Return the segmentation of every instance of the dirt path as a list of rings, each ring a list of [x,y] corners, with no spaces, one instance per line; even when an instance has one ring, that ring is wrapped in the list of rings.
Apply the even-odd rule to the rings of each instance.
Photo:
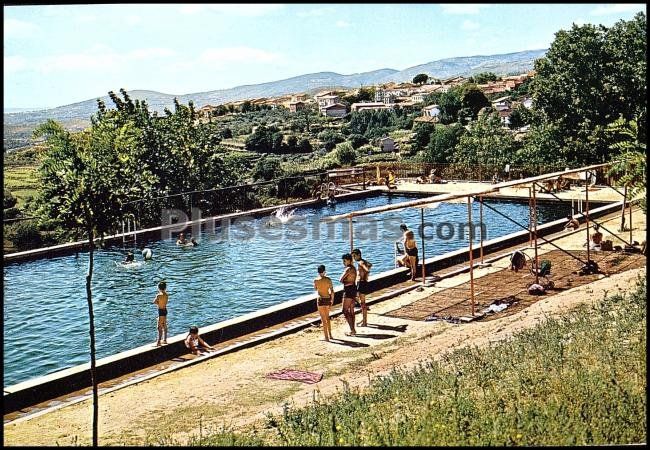
[[[347,327],[342,316],[333,320],[333,335],[345,341],[327,343],[320,340],[322,336],[320,328],[315,327],[243,350],[216,358],[100,396],[100,445],[184,444],[189,436],[226,426],[239,427],[264,419],[268,412],[280,413],[285,403],[300,405],[310,401],[316,396],[328,395],[342,389],[344,380],[351,386],[366,387],[370,379],[389,372],[395,367],[410,367],[459,347],[470,345],[482,346],[505,338],[520,330],[534,326],[548,317],[560,315],[579,304],[599,301],[604,295],[629,290],[644,272],[646,267],[627,271],[543,298],[525,309],[499,319],[461,324],[413,321],[387,316],[383,314],[430,294],[436,289],[464,283],[468,278],[467,273],[441,282],[437,288],[413,291],[372,306],[368,317],[372,327],[358,328],[359,337],[344,337]],[[4,425],[4,445],[90,445],[92,411],[91,402],[87,400],[37,417],[23,419]],[[297,382],[265,379],[265,373],[284,368],[300,369],[323,373],[323,379],[314,386]],[[499,270],[499,263],[495,266],[475,271],[475,277]],[[645,234],[645,215],[634,233]]]

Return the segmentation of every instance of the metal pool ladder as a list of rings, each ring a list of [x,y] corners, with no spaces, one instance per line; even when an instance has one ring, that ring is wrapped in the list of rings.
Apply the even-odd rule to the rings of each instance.
[[[123,246],[126,246],[126,242],[132,242],[135,247],[137,241],[136,224],[135,214],[127,214],[122,222],[122,234]]]

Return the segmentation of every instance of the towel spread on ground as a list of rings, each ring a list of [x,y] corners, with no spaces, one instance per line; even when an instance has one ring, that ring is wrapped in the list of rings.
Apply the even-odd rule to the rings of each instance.
[[[278,371],[269,373],[266,376],[266,378],[285,380],[298,381],[303,382],[309,384],[313,384],[318,382],[322,379],[323,375],[318,373],[311,372],[299,370],[289,369],[283,369]]]

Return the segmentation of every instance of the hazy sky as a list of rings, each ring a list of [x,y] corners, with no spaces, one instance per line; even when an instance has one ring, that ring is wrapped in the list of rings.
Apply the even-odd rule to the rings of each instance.
[[[109,91],[146,89],[172,94],[184,94],[273,81],[314,72],[327,71],[348,74],[387,68],[400,69],[447,57],[485,55],[548,48],[558,30],[569,29],[573,22],[612,25],[620,19],[630,20],[636,12],[645,10],[645,4],[344,4],[218,4],[206,5],[172,4],[57,5],[41,6],[4,6],[4,107],[55,107],[105,95]]]

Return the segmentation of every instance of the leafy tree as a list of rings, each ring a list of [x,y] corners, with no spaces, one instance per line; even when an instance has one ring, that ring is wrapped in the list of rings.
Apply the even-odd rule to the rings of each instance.
[[[282,144],[283,136],[275,126],[268,127],[261,125],[246,139],[245,143],[246,149],[252,151],[266,153],[282,153]]]
[[[283,171],[281,167],[281,159],[276,156],[266,156],[258,160],[254,166],[252,176],[253,174],[254,179],[259,180],[268,181],[274,179],[279,178],[283,175]]]
[[[307,138],[303,138],[299,141],[297,151],[303,153],[309,153],[313,151],[313,150],[312,146],[310,142]]]
[[[580,26],[574,24],[570,30],[560,30],[544,57],[535,62],[536,75],[530,86],[535,106],[539,113],[540,122],[558,129],[559,146],[565,148],[569,161],[576,164],[585,164],[601,162],[612,156],[612,135],[603,130],[620,116],[626,120],[639,119],[639,135],[646,139],[646,57],[647,47],[645,14],[640,12],[631,21],[620,21],[610,28],[588,24]]]
[[[336,146],[335,155],[334,155],[339,164],[343,166],[354,165],[356,161],[356,152],[348,142],[344,142]]]
[[[16,197],[12,194],[10,190],[4,188],[3,207],[5,209],[11,208],[15,206],[17,202],[17,201]]]
[[[512,111],[510,117],[510,122],[509,127],[515,130],[520,128],[526,125],[530,125],[532,122],[532,115],[528,109],[521,104],[518,104]]]
[[[361,134],[355,134],[357,133],[349,135],[349,140],[353,148],[353,149],[357,149],[363,145],[368,143],[368,139]]]
[[[297,136],[293,135],[290,135],[287,139],[287,143],[288,151],[291,152],[295,152],[297,148],[298,140]]]
[[[425,148],[429,143],[431,135],[436,127],[430,123],[417,123],[414,128],[415,135],[413,139],[415,145],[415,149],[419,151]]]
[[[429,78],[430,77],[426,74],[422,73],[421,74],[417,74],[413,79],[412,82],[415,84],[423,84],[427,82]]]
[[[475,84],[467,83],[462,86],[460,91],[461,101],[461,107],[466,109],[471,115],[472,119],[476,119],[479,111],[482,107],[490,106],[490,103],[482,91]]]
[[[327,151],[331,151],[337,144],[342,142],[346,139],[340,134],[332,130],[325,130],[318,134],[318,138],[321,142],[324,147]]]
[[[646,197],[647,163],[646,151],[647,147],[645,141],[641,141],[639,127],[636,120],[627,121],[621,117],[607,126],[606,131],[615,137],[616,143],[612,146],[621,153],[615,156],[615,160],[609,171],[609,175],[617,178],[628,190],[631,199],[641,194],[641,205],[645,214],[647,206]]]
[[[508,132],[502,129],[498,115],[482,115],[477,121],[473,122],[470,130],[461,136],[458,143],[455,147],[454,153],[452,158],[454,162],[468,165],[491,165],[502,166],[513,161],[511,159],[516,148],[516,144],[512,135]]]
[[[94,318],[92,295],[92,283],[95,240],[115,230],[127,211],[125,204],[138,195],[153,181],[150,173],[144,172],[133,156],[133,149],[137,147],[142,135],[133,122],[121,123],[119,112],[100,111],[99,119],[93,120],[90,130],[74,135],[64,130],[59,123],[49,120],[34,131],[36,137],[44,136],[48,147],[44,154],[40,169],[41,185],[41,210],[43,215],[58,222],[75,237],[83,235],[88,239],[89,263],[86,278],[86,291],[89,319],[90,349],[90,372],[93,389],[93,402],[92,441],[94,446],[98,446],[98,391],[97,386]],[[135,104],[127,102],[121,104],[131,112]]]
[[[459,88],[453,88],[448,91],[441,93],[438,98],[436,103],[440,106],[440,112],[439,116],[441,124],[450,124],[458,120],[458,113],[462,107],[461,98],[461,92]]]
[[[466,130],[462,125],[457,123],[450,125],[436,125],[430,136],[429,142],[423,155],[423,161],[431,163],[448,163],[452,162],[454,149],[458,143],[461,137]]]
[[[492,72],[483,72],[475,74],[471,77],[470,78],[471,82],[473,82],[477,84],[484,84],[490,81],[496,81],[497,79],[497,75]]]

